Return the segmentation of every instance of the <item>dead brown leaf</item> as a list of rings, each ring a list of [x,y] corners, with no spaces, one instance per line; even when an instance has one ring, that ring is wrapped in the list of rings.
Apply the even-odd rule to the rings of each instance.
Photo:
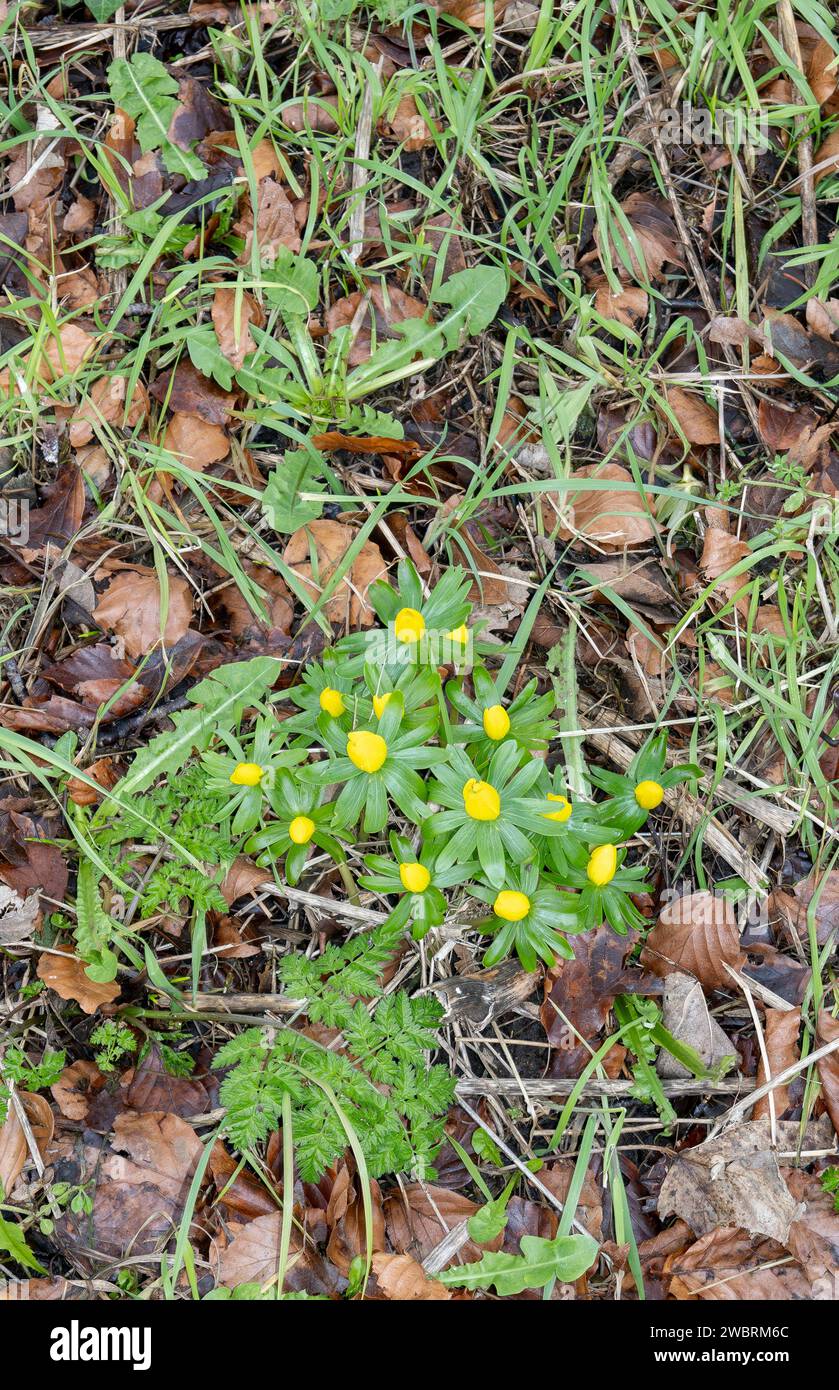
[[[104,1004],[109,1003],[119,997],[121,987],[116,981],[109,983],[98,983],[91,980],[85,972],[84,963],[68,949],[55,947],[49,952],[43,952],[38,959],[37,972],[39,978],[62,998],[76,1001],[85,1013],[93,1014]]]
[[[684,265],[684,255],[675,223],[666,203],[639,192],[632,192],[621,204],[623,212],[634,234],[634,245],[621,227],[622,255],[614,244],[610,248],[613,267],[621,280],[633,279],[652,283],[663,278],[664,264]],[[595,240],[600,251],[599,233],[595,231]]]
[[[801,1023],[800,1008],[787,1011],[767,1008],[764,1017],[764,1041],[772,1077],[785,1070],[798,1060],[799,1052],[798,1042]],[[773,1094],[775,1117],[780,1120],[790,1103],[788,1086],[775,1087]],[[756,1102],[752,1112],[752,1119],[757,1120],[770,1115],[769,1095],[762,1097]],[[761,1056],[755,1085],[759,1088],[769,1080]]]
[[[570,494],[572,501],[566,513],[567,524],[560,523],[560,539],[592,544],[596,548],[619,550],[647,543],[655,534],[655,506],[653,498],[642,498],[629,471],[620,464],[606,462],[595,465],[586,465],[572,472],[571,481],[595,479],[601,482],[621,484],[620,490],[607,488],[576,491]],[[553,513],[545,510],[546,524],[552,532],[555,523]]]
[[[92,1096],[104,1087],[107,1079],[95,1062],[81,1059],[64,1068],[58,1080],[49,1089],[63,1117],[80,1122],[86,1118]]]
[[[411,153],[434,144],[434,136],[427,122],[418,110],[415,98],[410,94],[404,94],[392,114],[379,121],[379,134],[390,134],[394,139],[403,144],[405,150]]]
[[[785,1249],[774,1241],[750,1236],[748,1232],[737,1228],[721,1226],[710,1232],[685,1251],[668,1256],[664,1265],[664,1276],[670,1278],[669,1295],[677,1299],[703,1299],[727,1301],[775,1301],[811,1297],[810,1284],[797,1264],[774,1267],[788,1258]]]
[[[634,943],[632,936],[619,937],[606,925],[579,936],[575,942],[573,960],[561,960],[545,976],[544,997],[540,1012],[542,1025],[554,1051],[551,1058],[551,1075],[559,1077],[577,1077],[590,1059],[591,1051],[585,1044],[595,1044],[607,1019],[616,995],[625,992],[638,982],[639,974],[626,970],[624,962]]]
[[[260,1216],[249,1222],[235,1234],[233,1240],[219,1255],[218,1281],[226,1287],[234,1288],[243,1283],[254,1283],[274,1288],[280,1261],[281,1212],[271,1215]],[[304,1249],[298,1232],[293,1229],[290,1254],[284,1286],[284,1291],[301,1291],[311,1294],[329,1294],[341,1291],[345,1286],[345,1282],[331,1264],[324,1260],[309,1242]]]
[[[669,387],[666,392],[667,402],[689,443],[698,446],[706,446],[718,444],[720,440],[718,415],[701,396],[689,392],[677,387]]]
[[[326,1252],[328,1257],[343,1276],[347,1276],[353,1260],[366,1251],[367,1232],[363,1201],[348,1164],[341,1163],[330,1195],[326,1213],[326,1219],[330,1234]],[[371,1248],[377,1253],[385,1250],[385,1232],[381,1190],[376,1180],[370,1180],[370,1191],[372,1214]]]
[[[246,355],[256,348],[250,333],[250,322],[260,325],[261,314],[255,300],[246,292],[240,293],[238,315],[236,311],[237,293],[233,287],[220,286],[215,290],[212,308],[212,321],[221,352],[237,370],[242,367]]]
[[[69,430],[69,440],[72,447],[77,448],[84,446],[93,438],[94,426],[111,425],[119,429],[133,427],[144,420],[148,411],[149,401],[145,388],[139,382],[135,385],[130,402],[126,402],[128,378],[122,375],[104,376],[93,383],[88,396],[76,410],[71,420]]]
[[[0,945],[6,946],[19,943],[31,938],[41,927],[42,915],[39,909],[37,894],[33,894],[27,898],[23,898],[11,887],[6,884],[0,884]]]
[[[401,1189],[396,1189],[385,1201],[384,1210],[387,1233],[391,1244],[398,1254],[409,1254],[419,1262],[423,1261],[448,1232],[477,1211],[477,1205],[461,1194],[439,1186],[408,1183]],[[470,1262],[480,1259],[487,1249],[498,1250],[503,1239],[500,1235],[496,1240],[481,1248],[468,1239],[458,1254],[463,1262]]]
[[[396,1301],[443,1301],[451,1298],[452,1294],[442,1283],[427,1276],[421,1265],[409,1256],[378,1253],[373,1255],[372,1266],[379,1287],[388,1299]]]
[[[31,1156],[26,1137],[14,1105],[10,1101],[6,1119],[0,1129],[0,1186],[6,1198],[10,1196],[19,1176]],[[54,1133],[54,1120],[52,1111],[45,1097],[34,1093],[18,1091],[17,1095],[30,1126],[39,1153],[42,1158]]]
[[[278,181],[268,176],[258,184],[258,202],[255,229],[252,209],[248,197],[244,201],[241,219],[233,226],[236,233],[244,238],[245,245],[239,259],[240,264],[249,265],[255,235],[262,265],[272,266],[282,246],[295,253],[300,250],[301,242],[295,219],[294,207],[283,187]]]
[[[125,568],[111,579],[99,599],[93,615],[98,625],[122,638],[127,653],[133,657],[141,657],[153,650],[162,639],[167,648],[174,646],[188,630],[192,614],[192,594],[189,584],[179,575],[170,575],[168,600],[165,627],[162,626],[162,597],[156,573]]]
[[[227,457],[230,450],[230,441],[223,427],[194,415],[177,411],[168,422],[163,440],[163,448],[174,455],[185,466],[196,472],[202,472],[211,465]]]
[[[357,535],[356,530],[337,521],[319,520],[310,523],[296,532],[288,542],[283,555],[284,562],[292,568],[314,599],[318,599],[335,572],[343,568],[344,556]],[[367,592],[372,582],[386,575],[386,566],[378,546],[367,540],[356,557],[348,574],[343,577],[325,606],[324,612],[330,622],[352,631],[371,626],[374,620],[374,613],[367,599]],[[316,574],[311,568],[310,543],[314,544],[317,561]]]
[[[674,971],[665,978],[662,1012],[663,1025],[677,1040],[693,1048],[699,1055],[707,1067],[715,1067],[725,1059],[736,1055],[734,1046],[715,1019],[710,1015],[701,986],[693,976]],[[686,1079],[694,1074],[662,1047],[656,1065],[657,1072],[663,1079]]]
[[[358,291],[333,303],[325,315],[325,325],[329,333],[335,333],[339,328],[352,325],[354,334],[348,357],[348,366],[356,366],[368,360],[375,345],[400,335],[391,331],[393,327],[410,318],[420,318],[427,314],[427,305],[388,282],[386,286],[374,284],[364,291]]]
[[[821,1084],[824,1102],[835,1130],[839,1136],[839,1051],[835,1051],[820,1059],[817,1063],[819,1079]],[[835,1019],[826,1008],[822,1008],[818,1015],[816,1039],[817,1046],[835,1042],[839,1039],[839,1019]]]
[[[175,1115],[159,1112],[138,1114],[128,1110],[115,1118],[111,1146],[102,1153],[98,1148],[88,1155],[96,1174],[91,1236],[87,1236],[87,1221],[85,1217],[85,1244],[92,1243],[99,1252],[120,1257],[129,1249],[134,1256],[158,1253],[175,1233],[203,1145],[190,1124]]]
[[[641,956],[641,964],[658,975],[665,976],[678,969],[693,975],[708,989],[719,989],[732,983],[723,966],[724,962],[738,971],[747,959],[741,948],[734,907],[725,895],[702,891],[683,894],[664,907],[656,925],[647,937]]]
[[[618,291],[613,291],[605,277],[597,277],[594,283],[596,287],[595,302],[595,310],[605,319],[615,321],[629,328],[636,328],[647,315],[649,301],[646,291],[636,286],[627,286]]]

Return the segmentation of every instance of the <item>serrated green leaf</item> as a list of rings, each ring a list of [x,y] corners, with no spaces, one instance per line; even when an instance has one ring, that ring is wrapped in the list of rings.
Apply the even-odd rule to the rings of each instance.
[[[589,1269],[597,1255],[599,1245],[591,1236],[581,1235],[559,1236],[552,1240],[526,1235],[521,1240],[522,1256],[488,1252],[481,1261],[444,1271],[436,1277],[447,1286],[486,1290],[493,1285],[500,1296],[509,1296],[530,1289],[543,1288],[552,1278],[564,1283],[572,1283]]]
[[[33,1270],[41,1274],[46,1274],[46,1270],[41,1265],[27,1244],[17,1224],[0,1217],[0,1252],[6,1254],[23,1267]]]
[[[319,518],[323,511],[323,502],[302,494],[323,493],[324,489],[320,476],[323,463],[321,455],[314,449],[301,448],[287,453],[268,478],[262,497],[263,511],[272,529],[281,534],[290,535],[306,524]]]
[[[206,176],[206,167],[197,156],[182,150],[169,139],[168,130],[177,105],[178,82],[169,74],[163,64],[149,53],[137,51],[130,60],[116,59],[109,68],[108,81],[112,102],[135,120],[137,138],[144,153],[160,150],[166,169],[171,173],[179,174],[188,179],[200,179]]]

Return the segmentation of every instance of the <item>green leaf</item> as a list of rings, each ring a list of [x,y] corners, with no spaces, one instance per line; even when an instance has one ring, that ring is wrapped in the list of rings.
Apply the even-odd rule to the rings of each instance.
[[[273,264],[262,268],[262,290],[265,301],[286,315],[306,315],[317,306],[319,295],[319,276],[317,267],[314,262],[295,254],[285,247],[280,247]]]
[[[505,272],[498,267],[480,266],[455,273],[438,288],[433,303],[450,304],[450,313],[438,324],[449,349],[457,348],[464,337],[479,334],[492,322],[506,296],[507,282]]]
[[[530,1289],[543,1288],[552,1278],[564,1283],[572,1283],[589,1269],[597,1255],[599,1245],[592,1237],[583,1234],[572,1236],[557,1236],[553,1241],[526,1235],[521,1240],[522,1256],[488,1252],[481,1261],[445,1271],[437,1276],[444,1285],[471,1289],[485,1289],[494,1286],[499,1295],[508,1296]]]
[[[281,668],[278,660],[270,657],[258,657],[245,662],[231,663],[219,668],[189,691],[189,699],[200,707],[177,714],[174,718],[175,728],[156,737],[137,754],[129,771],[118,785],[118,799],[123,804],[132,796],[150,786],[159,775],[177,773],[194,751],[201,752],[207,747],[214,733],[221,728],[231,728],[239,722],[245,707],[259,700],[273,685]],[[107,815],[109,802],[106,797],[102,808]]]
[[[93,16],[97,23],[101,24],[107,22],[116,12],[123,0],[85,0],[86,6]]]
[[[148,52],[133,53],[131,60],[117,59],[109,67],[108,80],[112,102],[135,120],[137,138],[144,153],[160,149],[165,167],[170,173],[179,174],[188,179],[200,179],[206,176],[206,167],[195,155],[182,150],[169,139],[168,130],[177,105],[178,82],[169,74],[163,64]]]
[[[0,1217],[0,1252],[7,1254],[15,1261],[22,1266],[42,1274],[47,1273],[30,1249],[20,1231],[19,1226]]]
[[[323,458],[314,448],[302,448],[287,453],[282,461],[273,471],[267,481],[262,498],[263,511],[272,529],[281,534],[292,534],[304,525],[319,518],[322,514],[324,502],[311,498],[312,493],[322,494],[324,490],[321,474]]]
[[[209,324],[199,328],[192,328],[187,337],[187,346],[190,358],[197,370],[205,376],[214,379],[226,392],[232,389],[235,373],[232,365],[221,351],[214,329]]]

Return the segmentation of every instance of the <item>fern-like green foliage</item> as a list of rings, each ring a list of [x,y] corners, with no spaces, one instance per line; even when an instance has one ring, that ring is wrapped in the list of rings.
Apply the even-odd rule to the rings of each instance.
[[[226,1045],[216,1056],[215,1066],[231,1068],[221,1085],[220,1100],[227,1110],[225,1129],[235,1147],[245,1153],[266,1140],[279,1123],[285,1096],[290,1098],[295,1158],[303,1181],[315,1181],[345,1151],[350,1141],[348,1126],[363,1150],[371,1176],[403,1172],[427,1179],[434,1176],[432,1163],[442,1141],[444,1118],[454,1095],[454,1082],[444,1066],[424,1067],[416,1050],[434,1047],[436,1039],[430,1030],[443,1013],[436,1000],[399,995],[379,1003],[371,1019],[362,1004],[356,1004],[345,1038],[350,1056],[325,1048],[300,1033],[286,1029],[272,1039],[262,1029],[249,1029]]]
[[[343,945],[330,944],[316,961],[301,955],[287,955],[280,964],[279,975],[290,997],[307,1000],[307,1012],[310,1020],[343,1029],[353,1018],[355,1001],[360,997],[375,996],[381,992],[379,983],[382,970],[393,954],[402,936],[402,928],[386,922],[371,933],[357,936]]]

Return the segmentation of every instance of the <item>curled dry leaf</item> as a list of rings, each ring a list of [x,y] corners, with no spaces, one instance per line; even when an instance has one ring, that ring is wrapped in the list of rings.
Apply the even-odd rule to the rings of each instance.
[[[261,886],[274,881],[272,873],[269,869],[259,867],[251,860],[244,856],[237,856],[221,885],[220,890],[228,906],[237,900],[252,893]]]
[[[71,420],[69,430],[69,440],[72,447],[77,448],[88,444],[93,437],[95,427],[103,424],[123,428],[132,428],[145,419],[149,405],[148,396],[142,384],[138,382],[134,388],[130,402],[126,401],[128,378],[122,375],[104,376],[93,383],[88,396],[76,410]]]
[[[484,30],[486,23],[486,6],[483,0],[435,0],[435,6],[440,16],[458,20],[463,24],[478,30]],[[494,0],[493,9],[495,22],[502,21],[510,0]]]
[[[72,233],[82,232],[86,233],[93,229],[96,217],[96,205],[90,198],[78,193],[64,217],[63,227],[65,232]]]
[[[174,412],[183,412],[194,415],[213,424],[222,425],[228,423],[235,400],[235,394],[225,391],[215,382],[198,371],[189,359],[182,359],[175,369],[163,371],[150,388],[150,395]]]
[[[348,1275],[352,1261],[366,1251],[367,1233],[363,1202],[348,1165],[344,1163],[340,1167],[330,1195],[325,1218],[330,1231],[326,1255],[344,1277]],[[370,1191],[372,1214],[371,1246],[374,1251],[381,1252],[385,1250],[385,1232],[381,1190],[377,1181],[370,1180]]]
[[[744,542],[731,535],[721,526],[712,523],[706,530],[700,564],[705,578],[714,585],[714,593],[728,600],[732,600],[748,582],[748,569],[732,577],[721,579],[727,572],[751,554],[750,547]],[[744,596],[738,602],[738,609],[748,611],[748,597]]]
[[[567,525],[561,523],[559,534],[562,540],[589,543],[598,548],[617,550],[646,543],[655,535],[655,507],[653,499],[640,496],[631,473],[619,463],[608,462],[584,466],[572,472],[571,481],[589,479],[620,484],[620,488],[583,490],[570,493],[571,503],[566,513]],[[545,509],[546,525],[553,531],[555,516],[551,509]]]
[[[38,904],[38,894],[33,894],[26,898],[21,898],[15,890],[6,884],[0,884],[0,945],[5,946],[14,944],[30,939],[34,932],[40,929],[42,917]]]
[[[104,1087],[107,1079],[95,1062],[81,1059],[64,1068],[57,1082],[50,1087],[51,1093],[63,1116],[74,1121],[83,1121],[86,1117],[92,1096]]]
[[[663,909],[656,925],[647,937],[640,959],[644,967],[663,977],[675,970],[684,971],[696,977],[707,990],[731,986],[731,979],[724,967],[724,962],[738,971],[747,960],[741,948],[737,923],[733,905],[725,895],[703,891],[684,894],[676,898]]]
[[[254,235],[258,245],[260,259],[263,265],[273,265],[282,246],[293,252],[299,251],[301,244],[295,218],[294,207],[283,187],[278,181],[267,176],[258,184],[258,202],[255,229],[252,209],[246,198],[240,221],[235,224],[234,230],[244,238],[245,246],[239,258],[239,264],[248,265],[251,259]]]
[[[316,132],[335,133],[340,129],[334,112],[338,110],[338,95],[331,94],[319,95],[315,98],[306,96],[302,101],[288,103],[281,107],[279,113],[282,120],[292,131],[301,132],[308,128]]]
[[[8,1198],[30,1157],[30,1152],[26,1137],[15,1107],[10,1102],[5,1122],[0,1129],[0,1189]],[[19,1091],[17,1095],[27,1119],[42,1159],[54,1133],[54,1117],[45,1096]]]
[[[685,1220],[697,1235],[704,1235],[723,1225],[733,1226],[786,1243],[791,1223],[800,1215],[800,1206],[789,1191],[781,1176],[776,1155],[770,1146],[770,1133],[767,1121],[750,1121],[739,1125],[712,1139],[681,1152],[670,1167],[659,1192],[658,1210],[662,1219],[674,1214]]]
[[[817,1062],[818,1073],[823,1095],[824,1102],[837,1135],[839,1135],[839,1050],[829,1054]],[[818,1015],[816,1042],[818,1046],[839,1041],[839,1021],[830,1014],[826,1008],[822,1008]]]
[[[800,1009],[782,1010],[767,1008],[764,1017],[764,1041],[771,1075],[775,1076],[798,1061],[799,1051],[798,1042],[801,1023]],[[789,1105],[789,1087],[776,1087],[773,1093],[775,1118],[780,1120]],[[770,1100],[768,1094],[756,1101],[751,1117],[755,1120],[770,1116]],[[759,1089],[768,1079],[762,1056],[758,1068],[756,1084]]]
[[[284,552],[283,561],[292,568],[314,599],[318,599],[335,572],[344,568],[344,557],[357,536],[356,530],[337,521],[319,520],[310,523],[293,534]],[[385,577],[386,567],[379,548],[372,541],[366,541],[353,562],[350,570],[340,581],[324,608],[326,616],[331,623],[353,630],[371,625],[374,619],[373,610],[367,599],[367,591],[374,580]],[[310,549],[313,542],[316,554],[316,569],[313,574]]]
[[[190,586],[181,576],[169,575],[168,605],[165,626],[162,630],[162,597],[156,573],[125,568],[111,579],[99,599],[93,616],[99,626],[116,634],[123,639],[126,652],[133,657],[145,656],[162,640],[169,649],[187,633],[192,613],[192,598]]]
[[[220,286],[215,290],[212,308],[212,321],[221,352],[237,370],[242,367],[246,355],[256,347],[249,329],[250,322],[259,323],[260,315],[256,302],[250,294],[243,292],[238,295],[238,314],[236,309],[238,292],[232,287]]]
[[[418,110],[415,98],[410,94],[404,94],[392,114],[378,122],[380,134],[389,134],[403,145],[405,150],[410,153],[434,144],[434,136],[427,122]]]
[[[834,128],[815,153],[814,158],[814,181],[816,186],[823,180],[836,174],[839,170],[839,128]]]
[[[200,472],[227,457],[230,450],[230,442],[223,427],[194,415],[177,411],[168,422],[163,441],[163,448],[174,455],[185,466],[196,472]]]
[[[103,1005],[117,999],[121,989],[117,982],[101,983],[92,981],[85,972],[84,963],[70,951],[55,946],[50,952],[43,952],[39,958],[37,968],[38,977],[62,998],[76,1001],[85,1013],[93,1014]]]
[[[795,1200],[804,1204],[804,1210],[798,1219],[791,1224],[787,1246],[804,1270],[813,1287],[813,1297],[836,1300],[835,1282],[839,1262],[839,1216],[833,1196],[822,1189],[818,1176],[795,1168],[783,1169],[782,1174]]]
[[[667,402],[689,443],[698,446],[708,446],[720,443],[719,423],[717,414],[701,396],[676,387],[669,387],[666,393]]]
[[[808,933],[808,912],[811,902],[815,897],[814,916],[817,942],[820,947],[826,945],[831,934],[839,931],[839,870],[831,869],[825,874],[813,873],[793,886],[791,891],[778,890],[772,895],[771,906],[779,916],[788,936],[795,942],[796,937],[806,942]]]
[[[540,1012],[541,1021],[554,1052],[551,1058],[551,1075],[559,1077],[578,1077],[591,1056],[589,1044],[594,1044],[605,1024],[616,995],[626,991],[637,982],[637,972],[631,973],[625,969],[624,960],[634,944],[631,936],[619,937],[605,924],[595,931],[582,934],[575,942],[574,960],[561,960],[545,977],[545,997]]]
[[[378,1253],[373,1256],[372,1264],[379,1288],[387,1299],[402,1301],[445,1301],[452,1297],[451,1291],[438,1281],[427,1277],[421,1265],[409,1256]]]

